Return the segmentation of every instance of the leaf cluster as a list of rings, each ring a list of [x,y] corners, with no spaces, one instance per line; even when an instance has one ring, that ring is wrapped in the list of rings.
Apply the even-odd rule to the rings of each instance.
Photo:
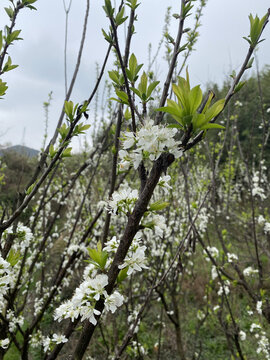
[[[242,37],[246,40],[247,40],[251,47],[255,48],[254,47],[261,42],[265,40],[263,39],[259,41],[258,41],[261,34],[266,21],[269,15],[268,14],[268,13],[260,19],[257,15],[254,18],[252,14],[249,15],[250,27],[250,35],[249,33],[248,37]]]
[[[185,131],[192,130],[192,132],[214,128],[223,129],[224,127],[218,124],[211,123],[212,120],[223,110],[225,99],[222,99],[216,102],[210,107],[214,95],[213,91],[209,93],[208,98],[205,104],[202,104],[203,95],[199,84],[192,88],[190,86],[188,70],[186,73],[186,79],[182,77],[178,77],[178,84],[173,84],[172,87],[173,91],[177,98],[177,102],[170,99],[167,100],[167,106],[159,108],[156,111],[162,111],[171,114],[178,124],[172,126],[179,128]]]

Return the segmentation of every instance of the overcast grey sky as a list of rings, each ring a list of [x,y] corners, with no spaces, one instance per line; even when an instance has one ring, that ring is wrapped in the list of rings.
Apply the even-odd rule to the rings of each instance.
[[[47,100],[47,94],[53,90],[53,98],[49,120],[49,133],[51,134],[58,120],[64,95],[64,38],[65,16],[62,0],[40,0],[35,4],[38,11],[23,10],[19,16],[16,28],[22,30],[23,41],[16,42],[10,51],[13,63],[20,64],[18,68],[2,76],[2,81],[7,81],[9,88],[4,99],[0,101],[0,144],[10,142],[14,145],[24,143],[25,145],[39,149],[42,143],[44,131],[44,112],[42,104]],[[258,14],[260,18],[265,14],[270,5],[269,0],[208,0],[202,19],[202,26],[200,30],[200,37],[194,53],[189,61],[189,69],[192,85],[200,83],[204,88],[208,82],[217,82],[221,84],[230,71],[239,68],[247,52],[248,44],[242,37],[248,35],[249,29],[249,14]],[[102,9],[103,0],[90,0],[91,5],[86,43],[82,60],[81,68],[72,98],[76,102],[80,102],[87,98],[93,87],[96,75],[95,68],[95,62],[102,62],[107,43],[103,39],[101,28],[108,29],[108,21]],[[138,9],[138,21],[136,25],[136,34],[133,41],[132,50],[136,55],[139,63],[144,63],[147,67],[148,47],[150,41],[155,51],[161,38],[165,12],[168,6],[172,6],[172,14],[179,10],[180,0],[141,0],[141,4]],[[75,64],[81,34],[86,4],[86,0],[73,0],[69,18],[68,63],[69,80]],[[258,57],[260,68],[270,63],[270,25],[268,24],[263,37],[267,39],[259,45]],[[6,24],[8,20],[3,8],[9,4],[8,0],[1,0],[0,17],[1,29]],[[162,59],[163,51],[160,56],[158,72],[162,80],[166,71],[166,65]],[[173,18],[171,24],[171,34],[175,35],[177,23]],[[107,69],[112,69],[112,57]]]

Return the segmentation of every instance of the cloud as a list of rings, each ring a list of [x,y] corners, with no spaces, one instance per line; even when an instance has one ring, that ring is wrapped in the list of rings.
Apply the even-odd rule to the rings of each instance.
[[[50,125],[49,130],[51,135],[60,115],[64,97],[64,40],[65,18],[62,1],[47,0],[37,2],[38,11],[23,10],[19,15],[16,28],[21,29],[24,40],[14,44],[10,50],[10,54],[14,63],[19,64],[18,68],[2,76],[3,80],[8,82],[9,88],[5,99],[0,101],[0,112],[1,130],[9,129],[7,133],[0,138],[1,143],[10,141],[14,144],[21,143],[25,128],[25,144],[37,148],[41,145],[44,129],[44,113],[42,103],[47,100],[47,94],[53,90],[53,99],[50,111]],[[262,16],[267,10],[268,0],[255,1],[251,0],[209,0],[203,15],[199,41],[196,45],[196,50],[189,62],[189,69],[192,83],[201,83],[204,87],[210,80],[221,84],[226,74],[232,69],[237,69],[241,64],[248,48],[247,44],[241,37],[248,34],[249,28],[248,16],[250,12]],[[86,42],[80,70],[72,99],[76,102],[81,102],[88,97],[94,87],[96,76],[96,61],[101,67],[108,44],[103,39],[101,28],[108,29],[109,23],[102,9],[102,1],[90,2],[90,11]],[[165,12],[168,6],[172,7],[171,13],[179,12],[179,3],[174,0],[148,0],[142,2],[138,9],[138,20],[135,24],[135,32],[131,52],[135,52],[139,63],[144,63],[147,70],[148,58],[148,46],[151,41],[154,54],[161,38]],[[86,2],[78,0],[72,4],[69,16],[68,39],[68,79],[70,80],[75,66],[82,32]],[[268,40],[260,44],[258,55],[261,67],[268,62],[270,34],[269,24],[264,35]],[[158,60],[157,67],[161,82],[163,84],[168,66],[164,60],[164,48],[162,48]],[[172,17],[170,30],[173,37],[177,31],[177,21]],[[0,23],[5,24],[7,20],[6,14],[1,7],[0,18]],[[125,33],[123,25],[120,35],[121,47],[123,51]],[[106,71],[113,68],[114,57],[110,56]],[[192,25],[190,16],[187,25]],[[93,111],[93,104],[89,110]]]

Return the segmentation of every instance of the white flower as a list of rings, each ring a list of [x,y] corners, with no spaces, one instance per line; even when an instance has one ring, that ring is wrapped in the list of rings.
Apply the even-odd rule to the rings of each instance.
[[[250,331],[251,333],[256,329],[261,329],[261,326],[255,323],[252,323],[250,327]]]
[[[107,242],[105,248],[104,246],[103,251],[111,252],[115,253],[116,252],[120,242],[121,241],[117,240],[116,236],[113,236],[113,238]]]
[[[264,332],[258,342],[258,347],[256,351],[258,354],[263,353],[264,353],[266,359],[269,360],[270,358],[270,354],[269,341],[265,334]]]
[[[43,340],[42,344],[45,352],[47,352],[48,348],[49,349],[51,341],[49,337],[47,337],[44,339]]]
[[[257,301],[256,305],[256,309],[259,314],[261,315],[262,313],[262,301]]]
[[[63,335],[57,334],[53,334],[52,339],[52,341],[56,343],[56,344],[65,343],[69,340]]]
[[[94,315],[100,315],[101,313],[101,312],[95,309],[88,304],[89,306],[85,307],[87,306],[82,307],[81,311],[80,312],[82,316],[82,321],[86,319],[88,319],[91,324],[96,325],[97,323],[97,321]]]
[[[231,263],[238,260],[238,256],[235,254],[231,253],[227,253],[228,262]]]
[[[175,141],[174,138],[178,130],[174,129],[165,127],[162,125],[154,125],[154,121],[148,118],[147,118],[144,125],[137,131],[136,136],[131,132],[128,131],[123,134],[123,141],[122,145],[123,149],[129,149],[136,144],[136,149],[128,154],[126,153],[119,153],[121,159],[125,161],[130,161],[130,163],[133,163],[134,168],[137,169],[142,160],[148,158],[152,161],[155,161],[163,152],[167,151],[173,154],[177,158],[181,156],[183,152],[179,148],[179,142]],[[126,164],[121,166],[127,167]],[[123,164],[123,161],[120,163]]]
[[[108,209],[111,213],[116,214],[118,210],[119,211],[125,213],[131,212],[135,203],[137,200],[139,195],[137,190],[133,190],[129,188],[127,189],[123,189],[118,192],[114,192],[111,199],[108,202]]]
[[[264,228],[264,232],[267,234],[268,233],[270,233],[270,223],[269,222],[265,222]]]
[[[168,193],[168,190],[173,188],[169,185],[169,183],[171,179],[170,175],[163,175],[165,176],[161,176],[159,181],[158,184],[158,185],[164,189],[165,193]]]
[[[210,254],[214,259],[218,258],[219,254],[219,252],[217,248],[215,247],[213,247],[207,246],[207,249]],[[210,261],[210,260],[207,256],[206,259],[205,257],[206,261]],[[206,256],[207,254],[207,253],[205,250],[203,251]]]
[[[98,301],[101,295],[107,295],[107,293],[104,288],[108,283],[108,276],[104,274],[100,274],[93,278],[94,279],[88,278],[87,282],[87,286],[90,290],[91,291],[89,292],[94,294],[94,299]]]
[[[254,269],[250,266],[246,268],[243,270],[243,275],[246,276],[250,276],[259,272],[258,271],[257,269]]]
[[[197,319],[201,321],[205,318],[205,315],[203,311],[199,310],[197,312]]]
[[[118,292],[116,291],[110,295],[106,297],[105,302],[105,308],[113,313],[116,311],[117,307],[119,307],[123,304],[124,300],[124,297]]]
[[[215,280],[218,276],[218,274],[216,266],[212,266],[211,274],[212,280]]]
[[[6,339],[4,339],[0,340],[0,348],[7,349],[10,341],[7,337]]]
[[[202,208],[198,216],[196,221],[196,225],[197,225],[200,232],[203,233],[206,231],[209,218],[209,213],[208,215],[207,210],[206,208]],[[213,247],[212,249],[214,249]]]
[[[216,312],[218,309],[219,311],[220,306],[218,305],[217,305],[213,307],[213,311]]]
[[[257,196],[261,198],[261,200],[265,200],[266,198],[266,196],[263,188],[261,187],[259,175],[258,170],[253,176],[252,180],[253,184],[252,193],[253,196]]]
[[[245,332],[241,330],[239,333],[239,336],[241,341],[245,341],[246,339],[246,333]]]
[[[138,247],[134,253],[127,256],[123,264],[118,267],[120,269],[122,269],[128,266],[129,268],[127,272],[127,275],[131,275],[134,271],[140,271],[144,268],[145,269],[149,268],[145,265],[146,260],[145,253],[146,246],[140,246],[142,247]]]
[[[130,148],[135,144],[136,140],[136,139],[133,132],[125,132],[123,135],[124,138],[122,144],[123,149],[128,149]]]
[[[230,292],[230,287],[229,289],[230,282],[227,280],[225,280],[222,287],[222,285],[221,284],[217,294],[220,296],[223,294],[228,295]]]
[[[243,105],[238,99],[235,103],[235,107],[236,106],[242,107]]]
[[[265,221],[264,217],[261,215],[259,215],[257,220],[258,222],[258,224],[263,224]]]

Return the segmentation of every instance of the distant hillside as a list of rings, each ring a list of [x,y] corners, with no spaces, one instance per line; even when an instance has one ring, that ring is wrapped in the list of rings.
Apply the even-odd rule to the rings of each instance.
[[[26,146],[19,145],[15,145],[7,148],[3,149],[0,150],[0,156],[3,156],[4,153],[9,152],[15,152],[30,158],[36,157],[39,153],[39,151],[28,147]]]

